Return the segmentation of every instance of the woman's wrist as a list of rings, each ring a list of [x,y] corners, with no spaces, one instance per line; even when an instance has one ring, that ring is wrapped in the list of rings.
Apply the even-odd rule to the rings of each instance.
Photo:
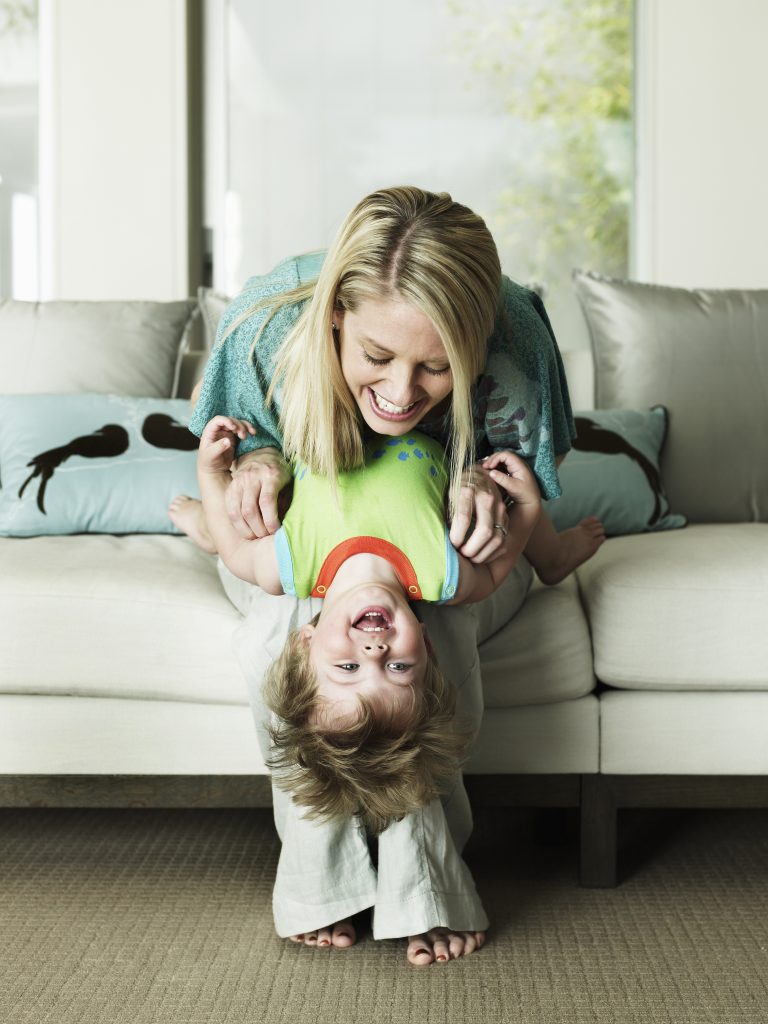
[[[265,447],[254,450],[245,453],[236,460],[232,468],[233,473],[245,468],[250,464],[255,463],[264,463],[289,468],[288,463],[279,449],[272,447]]]

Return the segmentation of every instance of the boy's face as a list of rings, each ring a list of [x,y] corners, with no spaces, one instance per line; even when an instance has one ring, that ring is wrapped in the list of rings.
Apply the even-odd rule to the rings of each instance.
[[[412,688],[422,686],[428,658],[423,625],[417,620],[400,588],[393,585],[364,583],[326,600],[316,626],[306,625],[301,634],[310,646],[310,661],[317,675],[318,695],[328,702],[333,721],[355,713],[359,705],[357,698],[361,695],[380,705],[397,709],[408,705]]]

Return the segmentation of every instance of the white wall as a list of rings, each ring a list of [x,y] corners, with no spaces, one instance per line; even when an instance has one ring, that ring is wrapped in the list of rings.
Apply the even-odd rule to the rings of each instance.
[[[641,280],[690,287],[768,287],[768,110],[768,2],[764,0],[637,0],[637,124],[638,132],[635,246],[633,276]]]
[[[188,296],[188,243],[186,6],[183,0],[40,0],[41,69],[40,96],[41,123],[40,149],[42,298],[77,299],[137,298],[167,300]]]

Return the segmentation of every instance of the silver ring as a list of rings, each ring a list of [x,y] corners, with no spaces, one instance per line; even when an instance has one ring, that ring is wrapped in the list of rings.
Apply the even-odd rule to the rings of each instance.
[[[497,523],[494,524],[494,529],[496,529],[500,530],[503,534],[505,538],[507,537],[508,533],[507,529],[501,524]]]

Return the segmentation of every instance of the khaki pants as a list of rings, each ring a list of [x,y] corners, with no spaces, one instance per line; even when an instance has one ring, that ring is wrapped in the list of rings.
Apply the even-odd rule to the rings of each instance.
[[[374,939],[402,937],[442,926],[456,930],[484,930],[489,924],[469,871],[460,855],[472,829],[472,815],[460,773],[450,794],[390,825],[378,838],[378,864],[373,865],[366,836],[356,819],[333,822],[309,821],[287,793],[273,785],[273,814],[282,845],[273,894],[273,910],[277,934],[283,937],[317,929],[372,907]],[[425,624],[441,668],[457,688],[457,712],[478,730],[483,708],[478,646],[505,625],[522,606],[531,583],[531,568],[523,558],[497,592],[479,604],[452,608],[417,602],[413,609]],[[261,687],[267,668],[282,650],[288,633],[309,621],[322,608],[321,600],[270,596],[236,578],[219,562],[219,570],[227,595],[245,618],[234,634],[235,651],[247,682],[262,754],[269,757],[268,712],[261,701]]]

